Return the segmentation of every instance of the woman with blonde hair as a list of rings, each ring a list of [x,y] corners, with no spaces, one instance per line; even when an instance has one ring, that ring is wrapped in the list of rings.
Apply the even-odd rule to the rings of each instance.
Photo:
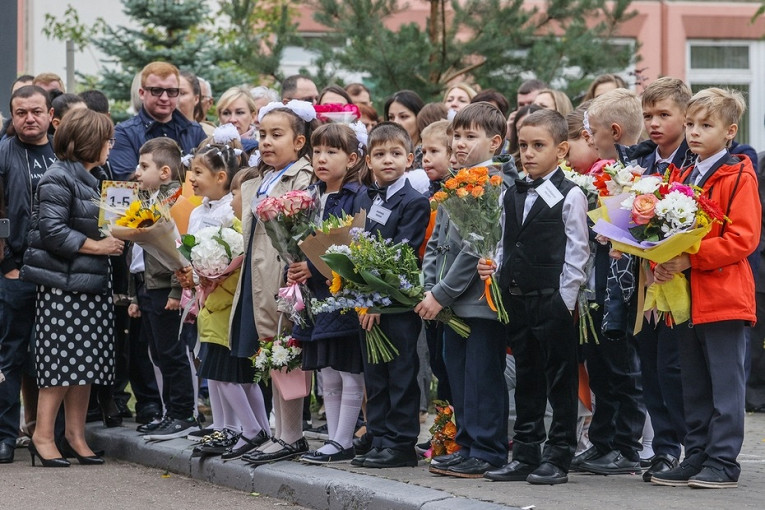
[[[218,116],[219,125],[228,124],[233,124],[239,133],[244,151],[249,154],[254,149],[258,146],[255,131],[256,116],[258,108],[255,101],[250,93],[249,89],[243,86],[229,88],[221,97],[216,106],[216,112]]]
[[[465,106],[470,103],[477,92],[466,83],[458,83],[447,88],[443,98],[443,102],[447,109],[456,112],[460,110]]]
[[[561,91],[552,89],[543,89],[538,94],[532,103],[541,106],[546,109],[555,110],[565,117],[569,113],[573,111],[573,106],[571,101],[565,93]]]

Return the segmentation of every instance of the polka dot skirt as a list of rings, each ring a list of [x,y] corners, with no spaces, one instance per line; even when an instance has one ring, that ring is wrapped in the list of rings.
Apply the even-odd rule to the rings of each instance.
[[[96,384],[112,384],[114,379],[115,349],[113,306],[111,293],[104,295],[70,292],[44,286],[38,286],[37,293],[34,350],[34,356],[38,387]]]

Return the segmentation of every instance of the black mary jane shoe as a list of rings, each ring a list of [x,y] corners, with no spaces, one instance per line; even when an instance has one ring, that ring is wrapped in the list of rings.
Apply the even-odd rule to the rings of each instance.
[[[263,429],[252,439],[247,438],[242,434],[239,439],[245,442],[240,448],[229,447],[221,455],[221,460],[233,460],[239,458],[248,453],[254,450],[261,445],[270,439],[268,435]]]
[[[94,452],[94,455],[90,456],[82,456],[73,449],[66,438],[63,438],[61,445],[61,452],[64,458],[75,457],[80,465],[101,465],[105,463],[104,459],[102,457],[104,453],[103,451]]]
[[[279,443],[283,448],[275,452],[263,453],[257,456],[249,456],[247,460],[249,464],[255,466],[283,460],[288,460],[308,452],[309,448],[306,439],[302,437],[293,443],[289,444],[280,439],[276,439],[275,442]]]
[[[37,450],[35,446],[33,441],[30,441],[28,448],[31,456],[32,466],[35,467],[35,457],[39,458],[43,467],[70,467],[70,462],[62,457],[58,458],[46,459],[41,456]]]
[[[313,464],[325,464],[333,462],[352,460],[354,457],[354,447],[344,448],[338,443],[328,439],[324,444],[334,446],[339,451],[332,453],[322,453],[317,450],[302,455],[299,460],[306,463]]]

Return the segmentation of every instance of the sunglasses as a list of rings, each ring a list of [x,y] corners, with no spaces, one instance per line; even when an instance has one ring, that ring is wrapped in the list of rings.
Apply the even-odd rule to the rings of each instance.
[[[180,93],[180,88],[172,88],[152,87],[148,87],[144,89],[149,91],[152,96],[157,97],[161,97],[163,93],[167,93],[167,96],[171,98],[178,97]]]

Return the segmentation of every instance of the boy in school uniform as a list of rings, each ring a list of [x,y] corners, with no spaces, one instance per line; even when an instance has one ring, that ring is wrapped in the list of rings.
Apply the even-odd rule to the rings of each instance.
[[[507,461],[507,444],[508,395],[504,380],[506,340],[505,329],[482,297],[485,287],[475,270],[477,258],[465,249],[460,234],[450,220],[445,209],[438,210],[434,231],[428,244],[423,265],[425,296],[415,309],[423,319],[432,320],[445,307],[449,307],[471,327],[469,338],[463,338],[449,328],[444,329],[444,358],[451,391],[457,426],[456,442],[461,447],[458,452],[434,458],[429,469],[432,473],[465,478],[481,478],[486,471],[502,467]],[[458,112],[452,122],[453,147],[460,165],[465,167],[488,166],[491,175],[499,175],[502,169],[491,165],[493,155],[501,146],[506,126],[504,117],[496,107],[488,103],[481,102],[468,105]]]
[[[685,439],[685,458],[676,469],[652,475],[652,482],[659,485],[688,486],[694,488],[736,488],[741,468],[737,460],[744,437],[744,413],[746,328],[756,320],[753,276],[747,258],[757,247],[760,236],[761,205],[758,196],[757,178],[749,158],[730,154],[728,148],[737,131],[737,125],[745,108],[743,97],[737,92],[711,88],[700,91],[691,98],[686,115],[686,141],[698,158],[694,166],[675,173],[673,179],[702,188],[704,196],[716,203],[731,221],[714,224],[695,254],[682,254],[667,262],[656,266],[654,276],[658,283],[667,281],[680,271],[690,275],[692,328],[688,339],[679,344],[685,415],[688,432]]]
[[[161,375],[161,389],[165,413],[163,420],[154,427],[139,427],[139,432],[150,433],[153,439],[161,440],[187,436],[191,432],[198,429],[198,423],[194,416],[195,406],[191,367],[186,343],[179,340],[181,287],[172,271],[165,268],[152,256],[134,243],[131,253],[130,267],[131,277],[130,287],[131,303],[128,310],[129,316],[141,319],[141,335],[146,337],[152,360]],[[180,186],[181,151],[176,142],[166,136],[147,141],[139,150],[139,162],[135,173],[140,192],[144,197],[172,195]]]
[[[420,392],[417,382],[419,363],[417,344],[421,323],[419,316],[412,311],[395,314],[360,314],[361,329],[368,331],[377,323],[400,353],[391,362],[374,364],[367,361],[365,332],[361,334],[364,354],[364,375],[367,394],[367,427],[372,436],[372,449],[366,454],[356,456],[351,464],[371,468],[417,466],[417,456],[414,448],[419,432],[419,410]],[[414,159],[411,140],[405,129],[396,123],[385,122],[376,126],[369,134],[367,161],[375,180],[366,194],[359,195],[358,209],[365,209],[367,216],[366,230],[396,243],[404,242],[410,245],[416,254],[423,241],[430,214],[429,200],[412,187],[404,176],[406,169]]]
[[[577,335],[573,315],[579,289],[585,280],[584,268],[589,255],[586,197],[579,187],[566,178],[558,165],[568,149],[566,120],[557,111],[542,110],[525,117],[519,131],[519,144],[523,166],[528,175],[505,193],[503,248],[499,280],[509,317],[509,327],[517,369],[517,389],[515,395],[517,415],[514,431],[513,461],[499,469],[487,471],[483,476],[496,481],[527,481],[533,484],[560,484],[568,481],[568,471],[576,446],[578,368],[577,363]],[[487,280],[497,268],[482,258],[477,266],[480,277]],[[545,434],[544,417],[547,400],[554,411],[549,433]]]

